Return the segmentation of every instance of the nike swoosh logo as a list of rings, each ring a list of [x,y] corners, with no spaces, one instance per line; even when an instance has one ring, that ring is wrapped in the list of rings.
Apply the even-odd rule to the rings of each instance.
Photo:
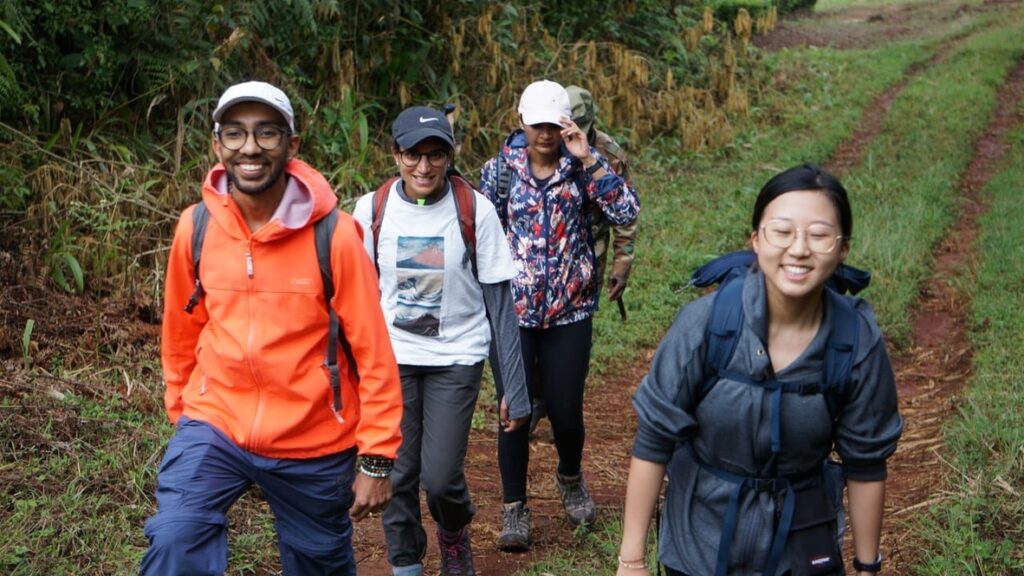
[[[438,119],[436,118],[429,118],[419,117],[419,122],[421,123],[425,123],[433,121],[438,121]]]

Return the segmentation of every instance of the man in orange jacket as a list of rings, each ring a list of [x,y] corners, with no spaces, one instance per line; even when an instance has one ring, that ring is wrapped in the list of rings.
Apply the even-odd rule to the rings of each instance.
[[[384,508],[390,500],[390,471],[399,446],[402,403],[399,373],[380,305],[376,272],[364,249],[361,228],[349,215],[339,211],[330,244],[330,276],[336,289],[327,303],[314,236],[314,223],[337,209],[337,200],[324,176],[294,157],[299,147],[290,100],[280,89],[262,82],[246,82],[227,89],[214,112],[214,150],[220,162],[206,176],[201,192],[208,217],[200,259],[194,255],[194,205],[186,209],[179,220],[168,260],[162,344],[166,412],[177,428],[160,467],[156,496],[159,510],[144,526],[150,545],[140,567],[143,574],[223,574],[227,564],[226,511],[252,483],[258,485],[275,515],[284,574],[355,574],[350,524]],[[336,313],[351,364],[341,363],[338,393],[325,366],[330,307]]]

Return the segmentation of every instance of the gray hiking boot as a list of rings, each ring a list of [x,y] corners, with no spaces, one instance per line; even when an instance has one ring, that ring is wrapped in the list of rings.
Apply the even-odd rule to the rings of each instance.
[[[502,529],[497,544],[499,549],[506,551],[526,551],[529,547],[529,535],[531,527],[530,511],[523,501],[503,504],[502,509]]]
[[[557,483],[566,515],[571,524],[577,526],[582,524],[591,525],[595,522],[597,513],[596,507],[587,489],[581,472],[578,476],[567,477],[557,473]]]
[[[437,530],[437,538],[441,554],[441,576],[475,576],[472,551],[470,543],[469,530],[467,525],[454,534],[447,533],[438,525]]]

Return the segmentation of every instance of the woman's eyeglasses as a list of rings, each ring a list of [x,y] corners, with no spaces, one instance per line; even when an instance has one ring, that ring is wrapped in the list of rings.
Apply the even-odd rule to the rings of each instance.
[[[434,167],[441,167],[445,166],[448,160],[448,151],[440,149],[425,153],[421,153],[410,150],[405,150],[401,151],[400,156],[402,163],[408,167],[416,167],[420,162],[421,158],[426,157],[429,164]]]
[[[802,232],[804,236],[804,241],[811,252],[825,254],[832,252],[842,239],[843,235],[837,235],[833,227],[825,225],[813,225],[803,229],[797,227],[790,223],[781,221],[773,221],[761,226],[762,236],[768,244],[777,248],[784,249],[791,247]]]

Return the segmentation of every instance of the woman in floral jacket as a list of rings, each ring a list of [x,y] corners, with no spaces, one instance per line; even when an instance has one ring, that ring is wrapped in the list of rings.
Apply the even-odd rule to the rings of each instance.
[[[589,364],[592,330],[591,318],[596,309],[598,295],[593,246],[588,219],[591,204],[596,204],[612,223],[621,224],[635,220],[639,211],[638,198],[598,152],[589,145],[585,134],[572,122],[569,96],[561,85],[544,79],[526,87],[519,103],[521,128],[509,136],[499,156],[488,161],[483,168],[480,189],[494,203],[507,235],[517,269],[512,285],[530,394],[541,393],[546,400],[558,455],[557,483],[568,520],[575,525],[594,523],[597,511],[584,483],[581,466],[584,441],[583,396]],[[529,431],[526,427],[511,432],[499,431],[498,449],[503,488],[502,530],[497,543],[502,550],[521,550],[529,547],[530,515],[526,505]]]

